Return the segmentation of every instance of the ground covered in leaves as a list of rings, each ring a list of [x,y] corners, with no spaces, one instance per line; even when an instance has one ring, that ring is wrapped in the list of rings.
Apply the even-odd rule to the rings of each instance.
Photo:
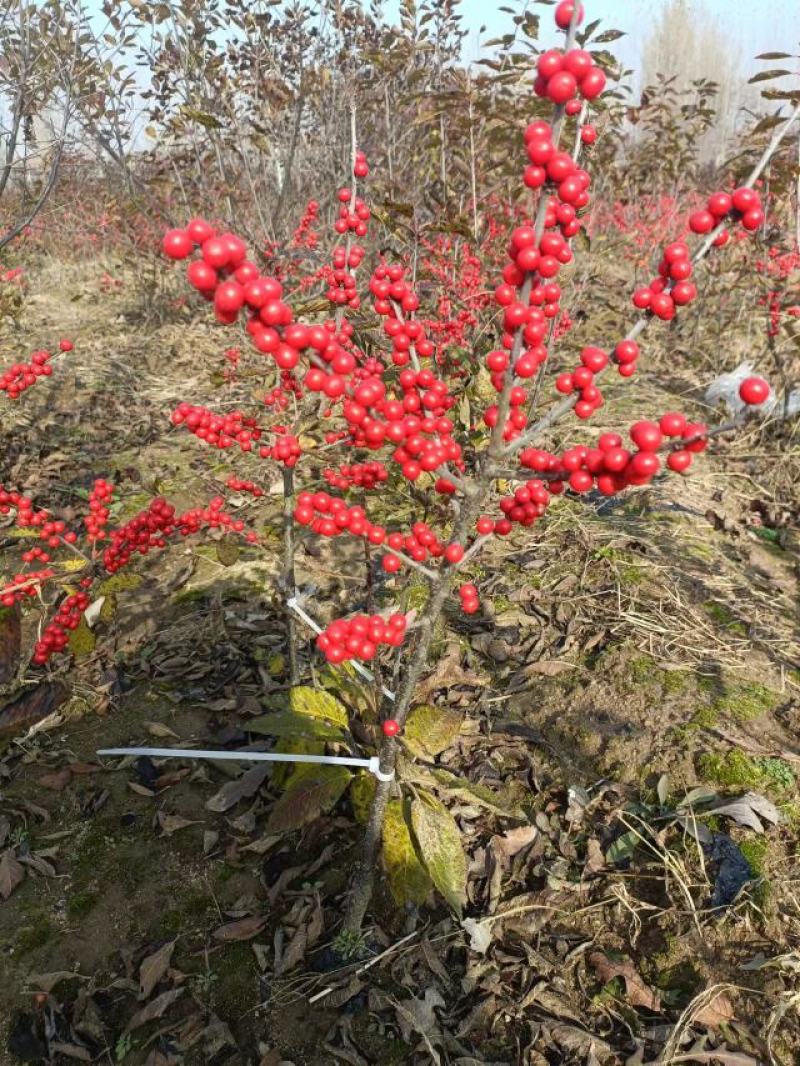
[[[382,884],[369,924],[365,957],[343,964],[337,926],[364,810],[353,790],[296,833],[280,828],[280,777],[229,763],[97,758],[97,749],[120,745],[235,747],[260,740],[256,719],[289,703],[282,618],[274,593],[275,553],[211,541],[192,543],[108,582],[98,625],[78,631],[75,668],[0,712],[0,1062],[174,1064],[513,1064],[794,1063],[800,1054],[800,911],[798,907],[800,806],[797,441],[755,429],[732,444],[718,443],[690,481],[665,480],[618,503],[558,503],[547,526],[479,561],[483,611],[470,619],[453,609],[438,638],[438,658],[419,698],[437,704],[452,727],[420,740],[405,773],[446,802],[462,830],[468,861],[468,904],[461,922],[443,905],[398,908]],[[156,492],[186,506],[209,497],[229,471],[168,427],[167,411],[179,400],[226,402],[220,375],[225,335],[175,302],[159,273],[134,279],[112,261],[79,271],[44,262],[14,322],[3,323],[5,352],[69,334],[77,349],[0,427],[7,477],[68,511],[97,475],[121,485],[121,514],[133,513]],[[346,546],[303,541],[297,578],[310,610],[321,618],[358,600],[362,574]],[[622,385],[608,406],[620,426],[630,410],[665,410],[701,395],[688,364]],[[278,497],[258,513],[259,530],[278,547]],[[308,683],[333,685],[303,648]],[[2,567],[15,546],[0,533]],[[355,688],[339,686],[338,699],[358,701]]]

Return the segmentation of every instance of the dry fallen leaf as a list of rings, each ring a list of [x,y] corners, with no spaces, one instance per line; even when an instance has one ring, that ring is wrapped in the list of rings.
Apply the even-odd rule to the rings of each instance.
[[[617,977],[622,977],[625,983],[627,997],[632,1006],[642,1007],[657,1013],[661,1011],[660,995],[647,986],[636,970],[631,960],[627,959],[619,961],[612,960],[601,952],[596,952],[589,956],[589,963],[595,970],[602,981],[606,983]]]
[[[715,1028],[734,1019],[735,1015],[732,1000],[723,992],[719,992],[711,1001],[696,1012],[692,1012],[692,1022],[711,1028]]]
[[[150,735],[156,738],[165,738],[180,739],[179,735],[162,723],[156,722],[145,722],[144,725]]]
[[[157,814],[158,822],[162,830],[162,834],[166,836],[193,825],[201,824],[200,821],[187,819],[179,815],[166,814],[160,810]]]
[[[265,762],[260,762],[246,771],[238,778],[227,783],[212,797],[206,802],[206,809],[216,813],[223,813],[231,808],[243,798],[249,798],[257,792],[270,770],[269,764]]]
[[[267,920],[265,916],[254,915],[226,924],[216,929],[212,934],[215,939],[224,942],[230,942],[247,940],[256,936],[264,929]]]
[[[25,871],[23,867],[17,860],[12,850],[6,850],[0,859],[0,897],[6,901],[25,878]]]
[[[71,783],[72,777],[72,772],[67,766],[66,768],[43,775],[38,779],[37,784],[42,787],[57,792],[61,792]]]
[[[535,840],[538,834],[537,826],[528,825],[512,829],[501,835],[492,836],[490,843],[496,854],[506,859],[512,858]]]
[[[542,660],[527,665],[525,668],[525,674],[538,674],[549,677],[556,676],[567,671],[575,669],[575,664],[567,662],[554,660]]]
[[[163,993],[154,1000],[135,1013],[126,1026],[125,1032],[128,1033],[148,1022],[162,1017],[165,1012],[183,993],[184,988],[178,988]]]
[[[159,791],[173,786],[177,784],[191,773],[190,768],[184,768],[165,773],[157,777],[154,782],[155,789]]]
[[[154,989],[168,970],[177,940],[172,940],[144,959],[141,964],[139,972],[139,1001],[147,1000]]]

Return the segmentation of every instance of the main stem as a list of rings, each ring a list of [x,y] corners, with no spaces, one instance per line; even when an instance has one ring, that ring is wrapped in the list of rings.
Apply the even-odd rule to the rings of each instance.
[[[360,856],[354,869],[351,892],[342,930],[347,933],[359,933],[372,896],[386,807],[392,791],[393,779],[386,781],[379,780],[365,832]],[[391,714],[402,730],[409,713],[416,688],[426,667],[435,629],[458,572],[457,568],[447,567],[438,573],[431,587],[429,600],[416,625],[416,642]],[[467,537],[482,509],[491,481],[491,471],[487,469],[471,486],[463,505],[453,533],[453,540],[461,543]],[[384,737],[379,751],[381,771],[388,774],[394,774],[398,749],[397,740],[393,737]]]
[[[398,746],[396,737],[384,737],[379,752],[381,770],[392,777],[385,781],[379,780],[371,808],[360,855],[354,870],[343,930],[347,934],[357,934],[361,929],[373,892],[386,808],[393,786]],[[475,523],[483,508],[491,487],[498,474],[498,464],[504,453],[503,431],[509,415],[511,391],[515,381],[514,366],[522,350],[523,326],[516,331],[498,404],[498,415],[488,446],[479,459],[474,480],[463,484],[464,499],[452,533],[452,542],[464,544],[474,532]],[[417,623],[416,642],[403,681],[391,710],[391,715],[402,731],[409,713],[416,688],[426,667],[435,629],[459,571],[458,567],[447,566],[442,568],[430,582],[430,598]],[[547,196],[541,191],[535,223],[536,242],[540,241],[545,228]],[[558,146],[566,109],[559,104],[554,110],[552,125],[552,140]],[[574,42],[579,8],[576,4],[575,13],[566,36],[565,48],[568,52]],[[535,275],[529,272],[522,286],[520,300],[527,305]]]

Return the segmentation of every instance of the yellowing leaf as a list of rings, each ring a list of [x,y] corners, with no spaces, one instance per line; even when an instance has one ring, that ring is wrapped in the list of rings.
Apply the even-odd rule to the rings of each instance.
[[[454,819],[446,807],[430,794],[419,791],[411,806],[411,821],[420,857],[437,889],[460,918],[466,891],[467,863],[462,844],[460,831]]]
[[[460,731],[463,720],[462,712],[449,708],[439,708],[430,704],[421,704],[411,710],[403,734],[403,739],[407,747],[415,754],[424,758],[437,755],[451,745]]]
[[[286,790],[275,803],[265,829],[268,833],[285,832],[297,829],[314,820],[320,813],[330,810],[342,795],[351,780],[351,774],[346,767],[327,765],[311,764],[301,768],[292,775]]]
[[[82,570],[87,566],[86,561],[78,557],[72,557],[59,562],[59,568],[63,571],[69,573],[77,572]]]
[[[357,774],[350,785],[349,796],[354,815],[357,821],[363,825],[367,822],[376,790],[377,782],[375,778],[371,773],[365,771]]]
[[[507,786],[502,786],[496,789],[491,788],[478,782],[474,782],[437,767],[432,772],[436,785],[445,790],[452,796],[468,803],[474,803],[502,816],[506,816],[521,820],[525,818],[525,813],[520,804],[520,795],[516,795],[513,789]]]
[[[290,707],[293,712],[315,718],[326,719],[345,728],[348,724],[347,711],[343,704],[328,692],[308,686],[296,686],[290,690]]]
[[[88,657],[94,651],[96,643],[96,639],[83,618],[77,628],[71,633],[69,641],[69,646],[72,653],[76,659]]]
[[[405,816],[403,800],[390,800],[387,805],[382,834],[383,858],[390,889],[393,897],[399,906],[404,906],[407,902],[422,904],[432,889],[432,882],[416,851],[409,827]]]
[[[216,543],[216,553],[217,559],[223,566],[228,567],[233,565],[238,561],[240,554],[240,547],[238,541],[231,536],[224,538]]]
[[[318,738],[301,736],[282,740],[281,751],[287,754],[306,754],[319,755],[324,754],[326,742]],[[272,771],[271,778],[272,786],[278,790],[284,789],[291,778],[302,772],[302,767],[292,763],[276,763]]]

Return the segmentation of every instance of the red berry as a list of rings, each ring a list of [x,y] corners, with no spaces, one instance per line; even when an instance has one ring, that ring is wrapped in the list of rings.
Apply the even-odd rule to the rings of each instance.
[[[453,542],[455,543],[448,544],[445,550],[445,559],[451,564],[455,565],[463,559],[464,553],[464,549],[461,544]]]
[[[564,104],[576,94],[577,90],[577,83],[575,77],[566,71],[562,71],[549,78],[547,85],[547,96],[556,104]]]
[[[739,395],[742,401],[747,405],[756,406],[763,404],[768,398],[770,394],[770,386],[763,378],[752,376],[745,379],[741,384],[739,388]]]
[[[382,724],[382,728],[383,734],[387,737],[393,737],[398,735],[400,731],[399,723],[393,719],[386,719]]]
[[[733,206],[733,199],[729,194],[722,192],[718,192],[709,197],[707,208],[709,212],[714,215],[717,220],[727,215],[731,210]]]
[[[194,247],[192,239],[186,231],[178,229],[172,229],[165,234],[162,243],[162,250],[168,257],[177,260],[184,259],[190,255]]]
[[[713,214],[707,210],[700,210],[693,213],[689,219],[689,227],[693,233],[701,235],[708,234],[715,228],[716,220]]]
[[[683,450],[679,450],[670,454],[667,460],[667,465],[669,469],[675,472],[684,472],[690,467],[693,460],[693,456],[689,451]]]
[[[742,187],[735,191],[732,198],[732,204],[734,209],[743,214],[760,206],[760,199],[758,193],[753,189]]]
[[[568,29],[571,23],[576,5],[572,0],[562,0],[557,6],[555,12],[555,21],[557,26],[562,29]],[[577,26],[582,23],[584,16],[584,8],[583,4],[578,4]]]
[[[643,452],[656,452],[660,447],[663,441],[662,431],[657,424],[647,421],[642,421],[633,425],[630,430],[630,437],[634,444]]]
[[[603,70],[599,66],[594,66],[589,71],[581,80],[579,88],[581,93],[585,99],[591,101],[596,99],[600,96],[604,89],[606,84],[606,76]]]
[[[663,415],[659,424],[661,432],[667,436],[680,436],[683,432],[686,426],[686,419],[682,414],[675,412],[668,412]]]

